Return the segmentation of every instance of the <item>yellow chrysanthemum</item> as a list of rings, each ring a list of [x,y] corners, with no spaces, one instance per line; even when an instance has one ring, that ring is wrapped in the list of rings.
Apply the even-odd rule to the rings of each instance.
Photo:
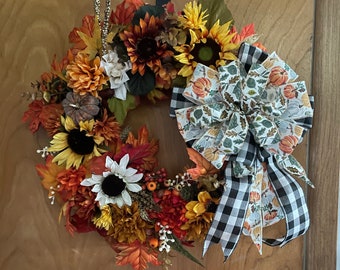
[[[70,168],[72,166],[79,168],[82,162],[88,161],[95,156],[99,156],[106,151],[98,147],[103,142],[104,138],[92,134],[94,119],[87,121],[80,121],[78,128],[71,118],[67,116],[66,119],[62,117],[62,124],[65,128],[65,132],[60,132],[54,135],[52,140],[51,145],[48,150],[50,152],[58,152],[58,154],[53,158],[53,162],[55,162],[59,165],[66,164],[66,168]]]
[[[189,220],[180,228],[187,231],[186,238],[190,241],[203,240],[205,236],[209,229],[211,223],[213,219],[214,213],[206,211],[213,200],[210,195],[207,191],[203,191],[198,194],[198,201],[192,201],[186,204],[187,211],[185,217]]]
[[[209,15],[205,14],[206,10],[202,11],[202,5],[197,3],[196,1],[191,1],[193,2],[188,2],[185,6],[183,10],[183,15],[179,16],[178,19],[180,27],[184,29],[198,30],[205,31],[206,27],[205,27],[207,20],[204,19]]]
[[[198,63],[201,63],[211,68],[216,69],[220,66],[226,65],[228,61],[232,61],[237,59],[235,54],[240,44],[233,44],[232,39],[235,34],[230,32],[230,27],[231,21],[230,21],[220,26],[219,19],[209,31],[205,31],[198,33],[192,30],[189,30],[191,38],[190,39],[190,44],[184,44],[173,48],[180,54],[175,56],[175,59],[182,63],[183,65],[178,74],[184,77],[190,77]]]
[[[104,205],[101,209],[101,213],[99,217],[94,217],[92,220],[95,225],[99,228],[103,228],[106,230],[108,230],[113,226],[112,219],[111,207],[108,205]]]

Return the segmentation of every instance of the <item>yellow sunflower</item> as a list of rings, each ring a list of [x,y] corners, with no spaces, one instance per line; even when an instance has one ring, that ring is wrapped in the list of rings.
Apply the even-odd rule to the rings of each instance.
[[[79,168],[82,162],[86,162],[95,156],[100,156],[105,150],[98,147],[104,140],[104,138],[99,136],[93,135],[92,130],[95,123],[93,119],[86,121],[79,121],[79,127],[75,125],[75,124],[71,118],[67,116],[66,119],[62,117],[61,120],[63,127],[64,125],[65,130],[64,132],[60,132],[54,135],[52,140],[51,145],[48,150],[50,152],[58,152],[58,154],[53,158],[53,162],[55,162],[59,165],[66,163],[66,167],[67,169],[73,166]]]
[[[207,30],[200,33],[190,30],[190,44],[183,44],[179,46],[175,46],[174,48],[179,54],[175,56],[175,59],[182,63],[183,65],[178,74],[184,77],[190,77],[198,63],[201,63],[211,68],[216,69],[220,66],[226,65],[228,61],[232,61],[237,59],[235,54],[239,46],[239,44],[232,43],[232,39],[235,34],[230,32],[230,27],[231,21],[230,21],[222,25],[220,25],[219,19],[208,32]]]
[[[187,231],[186,238],[190,241],[203,240],[209,229],[214,216],[214,212],[209,212],[208,209],[211,203],[216,202],[210,195],[207,191],[203,191],[198,194],[198,201],[191,201],[185,205],[187,211],[185,217],[189,220],[185,224],[181,226],[181,229]]]
[[[193,2],[188,2],[184,7],[182,15],[178,17],[179,25],[181,28],[185,29],[198,30],[205,31],[206,27],[205,27],[207,20],[204,19],[209,15],[205,14],[206,10],[202,11],[202,5],[197,3],[196,1],[191,1]]]
[[[99,217],[94,217],[92,220],[94,224],[95,224],[97,228],[104,228],[105,230],[109,230],[112,226],[113,228],[112,218],[112,214],[111,207],[108,205],[103,205],[100,210],[101,212]]]

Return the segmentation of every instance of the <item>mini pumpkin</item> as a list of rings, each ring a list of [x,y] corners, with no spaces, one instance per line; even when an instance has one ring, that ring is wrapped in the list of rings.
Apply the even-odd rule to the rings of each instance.
[[[285,86],[283,92],[284,96],[288,99],[292,99],[296,97],[297,96],[297,92],[294,86],[290,84],[289,84]]]
[[[283,68],[279,66],[274,66],[269,76],[269,80],[272,85],[278,86],[286,83],[288,79],[288,72]]]
[[[279,146],[280,150],[284,152],[284,153],[291,154],[296,146],[298,142],[298,138],[297,137],[292,135],[287,135],[289,136],[286,136],[280,141]]]
[[[207,78],[202,77],[193,82],[192,87],[193,91],[199,98],[203,98],[209,93],[211,86],[211,81]]]
[[[99,99],[89,94],[82,95],[72,92],[68,92],[70,93],[67,93],[66,97],[62,102],[64,109],[66,115],[72,118],[73,121],[78,124],[80,121],[84,121],[93,119],[98,113],[100,109],[99,108]]]

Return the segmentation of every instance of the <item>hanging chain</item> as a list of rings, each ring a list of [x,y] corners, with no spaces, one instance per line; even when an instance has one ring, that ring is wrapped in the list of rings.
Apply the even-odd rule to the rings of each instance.
[[[111,0],[106,0],[106,4],[104,12],[104,19],[102,23],[101,22],[101,0],[94,0],[94,9],[95,15],[98,20],[99,25],[101,25],[102,26],[101,31],[102,51],[102,53],[103,55],[107,53],[107,37],[109,29],[109,22],[111,7]]]

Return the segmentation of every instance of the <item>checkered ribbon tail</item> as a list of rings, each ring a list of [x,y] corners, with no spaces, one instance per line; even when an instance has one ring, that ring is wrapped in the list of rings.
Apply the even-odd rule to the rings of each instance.
[[[286,173],[281,170],[276,162],[271,155],[268,160],[268,175],[273,186],[276,194],[279,200],[279,202],[285,214],[286,224],[286,236],[278,239],[264,239],[264,243],[265,243],[271,246],[282,246],[297,237],[304,234],[308,230],[310,223],[309,215],[307,205],[304,197],[304,193],[302,189],[295,179]]]
[[[247,208],[249,203],[249,198],[250,186],[253,180],[253,176],[249,175],[241,178],[234,177],[232,172],[233,168],[233,162],[229,162],[225,170],[226,181],[225,190],[215,214],[214,220],[206,237],[203,250],[203,255],[204,255],[212,243],[221,243],[223,249],[225,260],[230,256],[237,244],[242,230]]]

